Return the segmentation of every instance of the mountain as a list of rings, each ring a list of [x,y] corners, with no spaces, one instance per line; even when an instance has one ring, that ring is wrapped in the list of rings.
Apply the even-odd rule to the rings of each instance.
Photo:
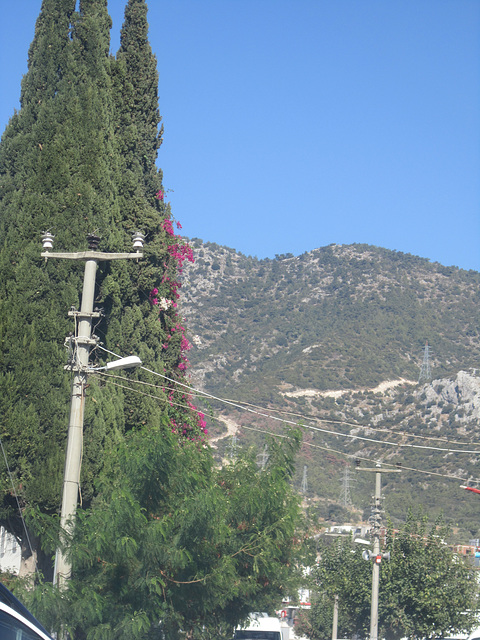
[[[479,537],[480,504],[458,486],[477,477],[477,435],[480,402],[478,305],[480,301],[480,273],[441,265],[415,256],[366,245],[331,245],[297,256],[289,254],[261,260],[215,244],[192,239],[195,262],[184,268],[182,290],[182,311],[190,331],[191,384],[215,396],[233,401],[230,405],[211,399],[211,433],[220,455],[225,455],[232,444],[244,442],[263,446],[263,435],[251,429],[283,431],[281,419],[305,425],[305,438],[296,481],[304,489],[314,516],[322,521],[350,519],[361,514],[368,517],[372,478],[356,472],[356,486],[345,486],[345,470],[355,458],[394,464],[401,463],[404,471],[392,480],[385,475],[386,507],[393,519],[403,520],[408,505],[423,504],[432,518],[443,510],[462,540]],[[346,488],[357,510],[352,512],[344,493]],[[236,439],[224,437],[236,433]]]

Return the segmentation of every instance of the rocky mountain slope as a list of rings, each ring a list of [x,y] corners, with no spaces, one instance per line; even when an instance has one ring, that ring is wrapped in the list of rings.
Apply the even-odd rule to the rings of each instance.
[[[263,435],[254,429],[282,431],[289,422],[305,425],[304,443],[296,480],[307,496],[316,518],[337,520],[354,517],[351,508],[367,515],[371,490],[367,474],[354,473],[353,459],[401,464],[404,471],[394,482],[386,479],[387,509],[394,518],[403,519],[407,505],[424,504],[432,516],[444,509],[446,517],[458,526],[460,537],[479,537],[480,503],[458,487],[463,481],[477,479],[478,421],[480,413],[480,351],[478,313],[480,273],[434,264],[420,258],[365,245],[332,245],[297,256],[285,255],[269,261],[248,257],[228,248],[192,240],[196,261],[183,272],[182,309],[191,335],[192,384],[218,397],[231,399],[238,405],[250,403],[248,410],[211,400],[213,435],[220,455],[227,455],[232,446],[254,442],[263,447]],[[425,344],[428,340],[430,377],[419,382]],[[350,465],[357,482],[345,491],[345,469]]]

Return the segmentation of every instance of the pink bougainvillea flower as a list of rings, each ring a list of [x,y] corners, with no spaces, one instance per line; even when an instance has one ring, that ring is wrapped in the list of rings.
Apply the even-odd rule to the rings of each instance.
[[[159,200],[163,201],[164,197],[164,192],[160,189],[156,194],[156,198]]]
[[[165,219],[162,224],[162,228],[164,229],[167,234],[167,235],[174,236],[174,232],[172,222],[170,219]]]
[[[182,227],[181,223],[177,221],[176,223],[177,229],[182,229]]]

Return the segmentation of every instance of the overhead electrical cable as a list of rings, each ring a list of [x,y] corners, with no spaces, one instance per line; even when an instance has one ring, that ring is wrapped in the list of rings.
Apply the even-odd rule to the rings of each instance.
[[[437,447],[425,445],[402,443],[398,443],[386,440],[380,440],[356,434],[345,434],[334,430],[317,427],[310,425],[302,424],[301,426],[304,428],[339,437],[347,438],[351,440],[358,440],[395,447],[454,453],[476,454],[480,455],[480,450],[466,449],[453,449],[450,447]],[[202,391],[162,374],[143,366],[139,368],[168,381],[195,392],[201,397],[212,399],[259,416],[292,426],[299,426],[298,421],[288,420],[256,411],[239,403],[223,399],[207,392]],[[101,347],[104,350],[120,358],[121,356]],[[351,426],[362,428],[362,425],[352,423]]]
[[[329,447],[307,442],[303,442],[303,446],[306,446],[338,454],[344,457],[361,460],[367,462],[395,468],[396,465],[386,462],[365,457],[357,453],[349,453]],[[458,476],[432,471],[428,471],[406,466],[402,463],[401,469],[408,471],[465,482],[480,482],[480,480],[472,480],[472,478],[466,479]],[[290,436],[269,431],[255,427],[243,425],[240,429],[245,429],[265,434],[277,438],[289,438]],[[125,389],[137,394],[155,399],[160,399],[158,396],[146,393],[115,382],[112,380],[108,380],[109,384]],[[120,376],[115,376],[101,372],[98,372],[102,377],[127,379]],[[182,408],[189,408],[188,405],[172,402],[173,406],[178,406]],[[211,414],[209,417],[223,423],[223,419]]]
[[[193,387],[174,380],[141,366],[140,368],[178,384],[188,389],[192,396],[200,399],[207,397],[223,403],[229,404],[247,411],[251,408],[255,408],[264,411],[296,416],[303,420],[308,420],[328,424],[334,424],[342,425],[353,428],[389,433],[400,436],[430,441],[437,441],[455,445],[466,445],[464,441],[450,440],[446,437],[436,436],[428,436],[410,433],[393,429],[375,427],[345,420],[326,418],[285,411],[280,409],[274,409],[262,407],[245,401],[220,398],[209,394]],[[140,380],[128,379],[132,384],[138,384],[163,389],[162,385],[157,385]],[[250,411],[271,419],[279,419],[271,415],[258,414],[258,412]],[[480,442],[467,443],[472,446],[480,446]],[[347,434],[352,438],[361,436]],[[128,380],[124,377],[116,376],[123,380]],[[338,435],[346,435],[339,432],[334,432]],[[290,424],[298,424],[298,422],[290,422]],[[118,355],[112,352],[108,352],[114,355]],[[112,374],[103,374],[113,376]],[[181,392],[174,389],[173,391]]]
[[[397,465],[379,460],[375,460],[356,454],[352,454],[340,451],[329,447],[318,445],[313,443],[303,442],[303,445],[335,453],[346,457],[365,461],[371,464],[380,464],[387,467],[398,468]],[[432,471],[428,471],[411,467],[406,467],[402,462],[401,469],[411,471],[428,475],[432,475],[455,480],[465,480],[461,477]],[[267,434],[273,437],[277,437],[288,438],[289,436],[266,431],[255,427],[242,426],[242,429],[247,429]],[[471,478],[467,481],[474,482],[480,482],[480,480],[472,480]]]

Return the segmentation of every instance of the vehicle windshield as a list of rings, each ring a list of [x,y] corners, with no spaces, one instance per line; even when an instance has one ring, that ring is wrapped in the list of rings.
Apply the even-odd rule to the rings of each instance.
[[[1,640],[42,640],[42,637],[6,611],[0,610],[0,636]]]

